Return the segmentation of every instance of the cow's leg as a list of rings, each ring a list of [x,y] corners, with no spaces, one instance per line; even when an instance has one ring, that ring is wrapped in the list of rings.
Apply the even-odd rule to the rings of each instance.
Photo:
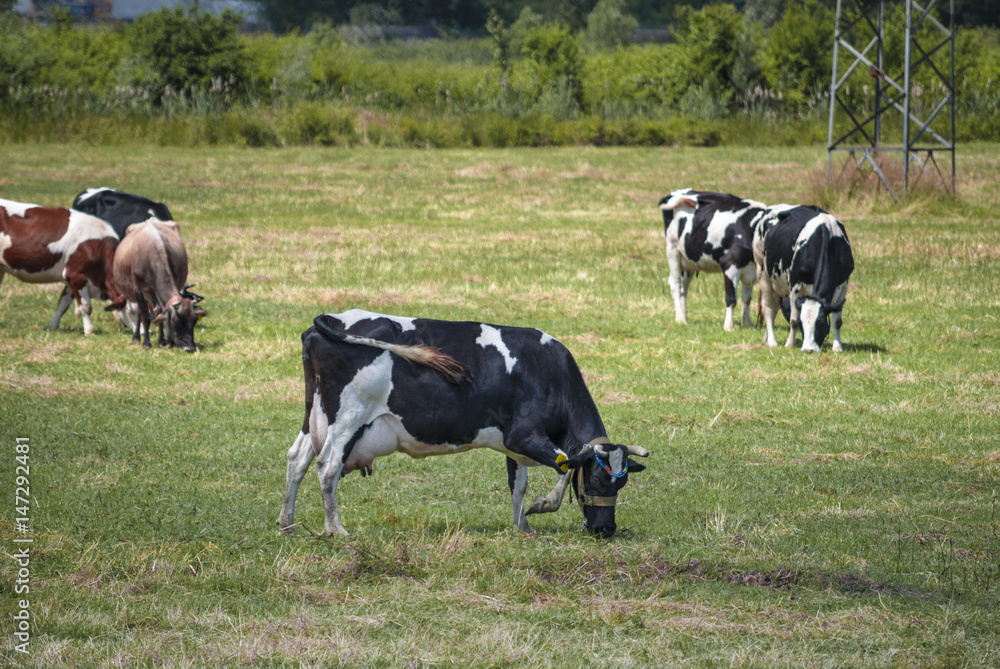
[[[137,304],[139,311],[139,315],[133,337],[133,341],[139,341],[140,331],[142,331],[142,348],[146,349],[151,348],[149,333],[151,326],[151,318],[148,304],[144,295],[140,294],[137,297]]]
[[[687,324],[686,311],[686,299],[687,287],[690,281],[690,275],[683,270],[679,249],[668,244],[667,254],[669,273],[669,284],[675,308],[675,319],[677,323]]]
[[[86,335],[92,334],[94,330],[91,318],[92,309],[89,289],[87,285],[83,285],[78,291],[76,297],[79,312],[80,316],[83,321],[84,333]]]
[[[723,269],[723,275],[724,287],[726,310],[724,324],[724,330],[731,331],[735,330],[734,321],[734,309],[737,299],[737,288],[740,278],[740,273],[738,268],[732,265]]]
[[[337,501],[337,490],[343,471],[343,445],[338,449],[331,449],[331,459],[321,463],[319,474],[321,491],[323,497],[325,521],[324,534],[331,536],[336,535],[348,537],[349,533],[341,526]]]
[[[527,467],[519,464],[508,456],[507,461],[508,481],[511,492],[513,527],[530,534],[532,530],[527,521],[524,502],[527,486]]]
[[[364,420],[354,429],[344,429],[349,426],[328,423],[329,419],[323,408],[320,395],[317,391],[313,397],[309,428],[313,448],[319,451],[319,479],[323,499],[325,520],[324,531],[327,535],[349,536],[340,523],[337,501],[337,489],[344,470],[345,449],[352,436],[364,425]]]
[[[72,302],[74,297],[68,284],[64,288],[60,296],[55,313],[47,329],[54,332],[58,327],[62,317]]]
[[[293,531],[295,503],[299,487],[315,455],[312,441],[308,433],[301,431],[287,453],[286,489],[283,504],[277,522],[279,528],[283,531]]]
[[[789,334],[785,344],[785,348],[794,348],[796,340],[796,332],[800,324],[801,320],[799,309],[797,302],[800,296],[800,292],[797,287],[793,286],[789,294]],[[804,342],[807,341],[804,334]]]
[[[772,348],[777,346],[777,343],[774,332],[774,324],[775,314],[778,309],[778,301],[773,289],[773,287],[770,277],[759,267],[761,306],[763,313],[766,327],[764,342],[767,346]]]
[[[837,312],[832,315],[832,323],[833,335],[832,350],[835,352],[842,352],[843,348],[840,335],[840,331],[842,326],[842,312]]]
[[[816,343],[815,336],[816,324],[821,312],[821,305],[815,300],[806,300],[803,305],[800,314],[800,319],[803,331],[803,338],[802,351],[807,352],[819,352],[820,348]],[[794,339],[792,339],[792,344],[794,347]]]
[[[740,278],[742,289],[742,317],[741,326],[745,328],[753,327],[750,315],[750,305],[752,294],[753,286],[757,279],[754,263],[750,263],[741,270]]]
[[[137,343],[141,341],[142,318],[142,311],[136,303],[136,312],[134,320],[130,328],[133,332],[132,343]]]
[[[537,497],[526,512],[527,514],[555,512],[560,508],[566,489],[570,481],[569,473],[559,475],[555,486],[551,492],[545,497]]]
[[[832,314],[832,321],[833,337],[832,350],[835,352],[842,352],[843,348],[840,336],[840,331],[843,323],[841,310]],[[836,289],[833,301],[835,303],[845,300],[848,290],[848,286],[846,282]]]

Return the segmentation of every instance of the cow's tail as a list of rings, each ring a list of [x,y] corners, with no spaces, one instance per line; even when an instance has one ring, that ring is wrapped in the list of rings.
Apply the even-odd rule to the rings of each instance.
[[[434,347],[422,345],[409,345],[393,344],[370,338],[353,335],[332,327],[325,316],[321,315],[314,319],[314,326],[321,335],[332,341],[372,347],[388,351],[413,363],[428,367],[439,373],[448,381],[455,384],[463,383],[470,379],[470,375],[466,367],[457,360]]]

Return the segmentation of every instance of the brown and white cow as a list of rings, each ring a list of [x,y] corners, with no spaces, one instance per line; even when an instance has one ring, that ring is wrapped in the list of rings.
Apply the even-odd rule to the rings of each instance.
[[[66,283],[48,330],[55,330],[69,305],[75,299],[87,335],[92,334],[91,298],[118,299],[118,294],[111,275],[113,260],[118,238],[113,228],[104,221],[82,212],[0,199],[0,281],[4,274],[10,274],[27,283]]]
[[[121,308],[126,300],[137,303],[139,316],[133,331],[133,341],[139,341],[142,332],[142,348],[150,348],[149,327],[153,324],[159,325],[159,344],[179,347],[188,352],[196,351],[193,333],[196,322],[207,313],[196,305],[197,301],[184,292],[188,271],[188,257],[176,223],[152,219],[128,227],[125,237],[120,243],[114,259],[114,281],[123,295],[118,302],[110,305],[107,310]]]

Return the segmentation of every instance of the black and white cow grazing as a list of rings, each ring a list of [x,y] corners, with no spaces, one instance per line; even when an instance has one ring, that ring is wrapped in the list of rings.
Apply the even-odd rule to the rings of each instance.
[[[670,286],[677,323],[687,323],[686,298],[692,274],[702,271],[724,273],[726,313],[723,327],[728,331],[734,329],[734,309],[737,299],[737,287],[742,284],[742,327],[750,327],[749,305],[756,274],[753,258],[751,221],[765,208],[765,204],[728,194],[681,189],[662,198],[659,204],[664,220]]]
[[[488,448],[507,454],[514,526],[530,532],[525,514],[557,510],[570,477],[574,474],[589,531],[609,538],[616,530],[614,501],[630,474],[645,469],[627,455],[648,456],[644,448],[612,444],[571,353],[555,339],[535,329],[389,316],[353,309],[341,314],[320,315],[302,337],[307,410],[301,431],[288,452],[286,491],[278,523],[283,530],[293,528],[296,493],[310,463],[317,455],[327,534],[347,535],[340,522],[336,497],[339,478],[355,469],[369,474],[373,459],[399,451],[416,458]],[[555,490],[524,510],[528,466],[550,466],[561,475]]]
[[[832,347],[834,351],[843,351],[840,336],[842,312],[848,289],[848,280],[854,268],[852,250],[844,227],[835,217],[815,206],[777,205],[772,207],[755,223],[753,249],[761,286],[762,307],[766,325],[765,343],[772,348],[777,345],[774,333],[774,318],[780,299],[788,296],[790,332],[785,347],[794,347],[796,329],[801,326],[803,337],[802,351],[818,352],[830,329],[829,320],[832,315],[834,339]]]
[[[173,220],[169,210],[165,205],[141,196],[122,192],[106,187],[88,189],[77,195],[72,204],[72,208],[92,215],[105,221],[113,227],[118,236],[119,240],[124,239],[126,229],[131,225],[147,221],[151,218],[167,221]]]

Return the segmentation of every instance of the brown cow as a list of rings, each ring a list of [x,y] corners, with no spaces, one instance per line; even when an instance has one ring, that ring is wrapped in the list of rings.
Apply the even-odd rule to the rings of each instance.
[[[125,237],[120,243],[114,258],[114,280],[123,297],[105,309],[121,308],[126,300],[137,303],[139,315],[133,333],[133,341],[139,341],[142,332],[142,348],[150,348],[149,327],[153,324],[159,325],[159,344],[179,347],[188,352],[196,351],[193,334],[195,323],[206,314],[184,290],[188,272],[188,260],[185,246],[179,234],[176,223],[151,219],[127,228]]]
[[[120,296],[110,276],[118,238],[111,226],[96,217],[74,210],[29,204],[0,199],[0,281],[6,272],[28,283],[66,283],[48,330],[55,330],[71,301],[75,299],[84,327],[84,335],[92,334],[93,326],[90,318],[92,297],[115,300]]]

